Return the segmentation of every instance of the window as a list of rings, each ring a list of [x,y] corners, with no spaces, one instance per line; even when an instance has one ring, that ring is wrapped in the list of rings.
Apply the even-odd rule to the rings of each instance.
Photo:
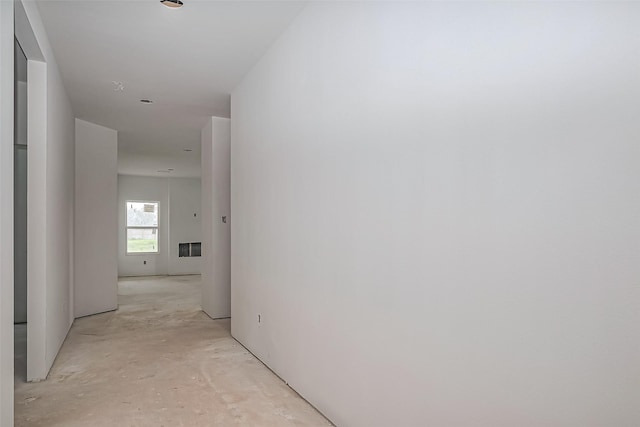
[[[159,202],[134,201],[126,201],[126,212],[127,254],[146,253],[159,253],[158,236],[158,226],[159,222],[158,215]]]

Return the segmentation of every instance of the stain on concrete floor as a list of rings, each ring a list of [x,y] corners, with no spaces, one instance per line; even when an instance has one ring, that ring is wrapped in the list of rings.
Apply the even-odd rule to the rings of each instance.
[[[130,427],[281,426],[331,426],[329,422],[230,336],[230,319],[212,320],[200,310],[200,276],[135,278],[121,279],[119,286],[119,307],[117,311],[87,317],[76,320],[46,381],[38,383],[15,382],[15,427],[102,427]]]

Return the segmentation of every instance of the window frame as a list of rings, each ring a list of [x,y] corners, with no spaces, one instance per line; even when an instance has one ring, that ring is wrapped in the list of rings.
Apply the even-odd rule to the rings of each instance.
[[[150,200],[126,200],[124,208],[125,212],[125,255],[129,256],[144,255],[156,255],[161,253],[160,249],[161,245],[159,231],[161,222],[160,207],[160,201]],[[136,203],[157,204],[157,226],[128,226],[128,203]],[[157,242],[157,250],[152,252],[130,252],[128,248],[128,233],[129,229],[156,230]]]

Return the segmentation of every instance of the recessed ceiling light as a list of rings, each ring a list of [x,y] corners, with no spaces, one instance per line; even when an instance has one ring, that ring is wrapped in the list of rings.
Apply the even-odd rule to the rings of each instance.
[[[187,152],[191,152],[194,150],[190,149],[185,149],[183,151]]]
[[[161,3],[168,8],[175,9],[180,8],[182,5],[183,7],[183,2],[180,0],[160,0]]]
[[[141,99],[140,102],[146,104],[152,104],[153,102],[152,100],[146,99]]]

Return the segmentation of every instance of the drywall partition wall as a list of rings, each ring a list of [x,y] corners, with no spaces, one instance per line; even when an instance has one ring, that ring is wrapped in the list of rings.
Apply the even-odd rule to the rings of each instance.
[[[14,289],[13,260],[13,166],[14,152],[13,143],[14,133],[13,126],[14,94],[14,20],[13,1],[1,1],[0,6],[0,243],[0,311],[0,425],[9,427],[13,425],[14,391],[13,393],[14,359],[13,295]]]
[[[167,178],[169,197],[169,231],[168,274],[172,275],[191,274],[200,274],[201,262],[201,257],[179,257],[179,244],[200,242],[202,238],[201,225],[201,186],[200,179],[178,178]]]
[[[640,3],[548,3],[341,2],[309,5],[232,93],[232,334],[338,426],[640,426],[638,348],[640,253],[640,154],[639,135]]]
[[[182,242],[200,242],[200,220],[200,180],[192,178],[165,178],[118,175],[118,274],[124,276],[200,274],[200,258],[178,258],[178,244]],[[126,216],[125,205],[126,201],[159,201],[159,220],[158,235],[159,252],[155,254],[126,254]]]
[[[231,313],[230,288],[231,281],[230,262],[230,224],[231,220],[230,213],[230,120],[223,118],[213,117],[202,130],[201,160],[202,198],[202,308],[211,318],[220,318],[229,317]]]
[[[27,380],[40,380],[46,378],[48,370],[46,359],[47,338],[47,294],[48,290],[47,275],[48,248],[47,231],[47,173],[48,109],[47,64],[43,62],[28,60],[28,122],[27,183],[27,316],[29,321],[27,325]]]
[[[117,160],[118,138],[117,131],[76,118],[75,125],[75,247],[75,316],[80,317],[117,309],[117,294],[118,272],[117,253],[118,237],[118,185]]]
[[[59,73],[58,68],[35,2],[29,1],[15,1],[15,33],[28,59],[28,221],[28,340],[27,379],[36,380],[45,379],[73,321],[73,217],[74,193],[74,116]]]

